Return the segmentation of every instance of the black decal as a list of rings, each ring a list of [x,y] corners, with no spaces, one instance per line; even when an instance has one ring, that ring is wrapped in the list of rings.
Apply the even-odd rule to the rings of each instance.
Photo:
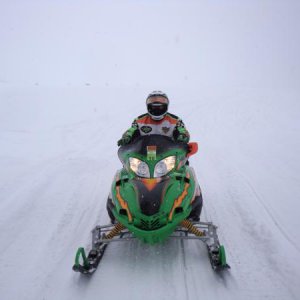
[[[149,126],[142,126],[141,128],[141,132],[142,131],[147,134],[148,132],[149,134],[152,130],[153,129]]]
[[[162,127],[162,131],[166,134],[169,132],[170,128],[166,127]]]

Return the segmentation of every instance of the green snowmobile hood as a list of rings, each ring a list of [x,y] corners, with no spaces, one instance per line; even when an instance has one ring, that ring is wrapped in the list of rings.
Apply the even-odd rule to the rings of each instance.
[[[192,168],[186,165],[188,149],[188,145],[175,142],[168,137],[157,135],[150,135],[141,137],[131,144],[120,148],[118,153],[119,157],[123,164],[124,168],[118,171],[113,181],[111,190],[113,207],[112,212],[115,218],[127,228],[138,238],[147,243],[155,243],[164,241],[175,229],[182,221],[188,217],[192,209],[192,203],[195,197],[195,193],[196,185],[194,172]],[[169,156],[175,156],[175,167],[162,177],[154,178],[154,170],[157,163]],[[147,164],[149,170],[149,174],[148,178],[139,177],[130,167],[129,158],[136,158]]]

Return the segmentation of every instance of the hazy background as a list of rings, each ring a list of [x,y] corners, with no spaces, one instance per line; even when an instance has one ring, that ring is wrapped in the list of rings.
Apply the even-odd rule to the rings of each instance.
[[[86,84],[101,87],[145,87],[145,92],[154,88],[168,89],[175,87],[199,89],[206,87],[217,90],[227,87],[297,88],[299,75],[299,19],[300,5],[298,1],[261,0],[257,1],[170,1],[145,1],[139,0],[121,1],[18,1],[1,1],[0,20],[1,46],[0,50],[1,84],[84,86]]]
[[[129,1],[8,1],[0,0],[0,245],[2,252],[0,259],[0,296],[6,300],[29,299],[93,299],[97,298],[124,299],[191,299],[299,299],[300,253],[299,211],[300,187],[300,85],[300,2],[288,0],[210,1]],[[103,262],[91,280],[86,280],[74,273],[71,268],[77,246],[90,246],[90,230],[97,224],[108,223],[105,203],[114,173],[121,165],[117,157],[117,141],[135,117],[145,112],[145,100],[148,93],[159,88],[170,97],[170,112],[181,116],[191,134],[191,140],[199,142],[199,153],[191,159],[203,191],[204,201],[204,219],[214,221],[219,227],[220,241],[225,244],[231,271],[220,278],[211,270],[205,248],[192,242],[183,245],[176,242],[150,247],[138,243],[109,246]]]

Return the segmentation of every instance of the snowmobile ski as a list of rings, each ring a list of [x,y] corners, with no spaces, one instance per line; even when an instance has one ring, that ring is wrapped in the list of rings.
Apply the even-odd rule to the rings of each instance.
[[[109,241],[115,236],[119,234],[120,238],[121,238],[120,232],[124,229],[124,226],[119,223],[115,225],[97,226],[92,230],[92,248],[89,253],[87,257],[83,247],[78,248],[75,257],[75,264],[73,265],[73,269],[75,272],[79,272],[83,274],[93,274],[97,268],[99,263],[101,260],[104,254]],[[105,233],[109,231],[108,235]],[[79,261],[82,260],[82,263]]]
[[[118,155],[123,167],[117,171],[112,183],[110,192],[107,202],[107,210],[112,224],[104,226],[96,226],[92,232],[92,247],[87,256],[83,248],[78,249],[75,258],[74,270],[86,274],[92,274],[97,268],[110,242],[130,240],[136,238],[148,244],[162,243],[169,238],[194,239],[202,241],[206,244],[211,264],[214,270],[220,270],[228,268],[224,246],[220,244],[217,233],[217,227],[210,222],[199,222],[203,202],[201,189],[196,177],[194,169],[187,163],[190,156],[196,153],[198,148],[197,143],[182,143],[174,140],[169,137],[155,134],[139,136],[129,144],[121,146],[118,151]]]
[[[125,228],[122,224],[119,223],[115,224],[111,224],[103,226],[96,226],[92,232],[92,248],[87,257],[84,248],[80,247],[77,251],[75,257],[75,263],[73,267],[74,271],[84,274],[93,274],[96,270],[105,252],[107,245],[112,242],[123,241],[128,241],[134,239],[136,239],[130,231]],[[226,260],[226,255],[224,246],[220,245],[216,231],[217,227],[210,222],[193,222],[185,219],[169,238],[184,239],[194,239],[202,241],[206,244],[211,265],[214,270],[218,271],[230,268]]]

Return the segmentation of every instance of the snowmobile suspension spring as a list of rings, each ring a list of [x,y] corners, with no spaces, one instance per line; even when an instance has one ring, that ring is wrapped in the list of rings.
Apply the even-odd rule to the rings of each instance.
[[[117,223],[113,229],[106,235],[105,236],[106,239],[111,239],[117,235],[124,229],[125,229],[125,226],[123,224],[119,223]]]
[[[205,233],[194,226],[193,223],[188,220],[183,220],[181,223],[182,226],[188,229],[188,231],[200,237],[205,235]]]

